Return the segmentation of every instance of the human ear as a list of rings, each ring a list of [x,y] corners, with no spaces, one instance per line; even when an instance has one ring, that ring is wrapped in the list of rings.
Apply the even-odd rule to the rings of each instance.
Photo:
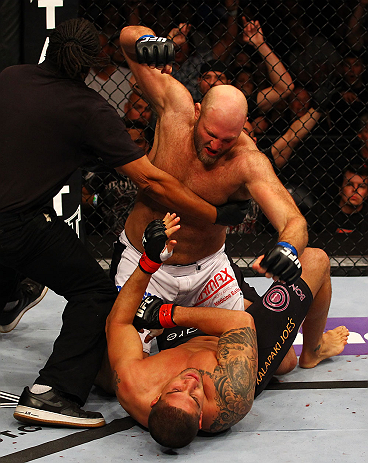
[[[202,429],[202,422],[203,416],[203,412],[200,413],[199,422],[199,429]]]
[[[201,104],[199,103],[195,103],[195,120],[198,120],[200,115],[201,109]]]
[[[150,405],[151,409],[155,404],[156,406],[156,404],[159,400],[161,396],[161,394],[159,395],[154,399],[153,400]]]

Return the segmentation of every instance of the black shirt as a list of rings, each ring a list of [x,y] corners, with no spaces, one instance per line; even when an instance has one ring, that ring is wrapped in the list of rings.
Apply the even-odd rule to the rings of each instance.
[[[102,162],[112,168],[124,165],[143,156],[143,152],[131,139],[119,115],[95,90],[88,88],[82,80],[73,80],[56,72],[52,64],[46,61],[40,65],[17,65],[6,68],[0,75],[0,212],[14,211],[18,212],[44,205],[55,196],[73,172],[83,165]]]
[[[328,231],[331,233],[349,234],[355,232],[354,237],[357,233],[368,234],[368,204],[363,202],[363,208],[358,212],[347,214],[341,211],[341,209],[336,202],[315,211],[315,214],[311,214],[308,221],[312,227],[316,232]]]

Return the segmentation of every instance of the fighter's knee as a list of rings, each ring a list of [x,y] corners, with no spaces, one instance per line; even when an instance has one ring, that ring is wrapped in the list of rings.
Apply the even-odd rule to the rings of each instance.
[[[293,347],[292,346],[282,361],[275,373],[275,375],[283,375],[288,373],[292,371],[297,365],[298,361]]]
[[[326,272],[330,272],[330,261],[328,256],[325,251],[319,248],[306,248],[303,253],[300,259],[303,269],[306,268]]]

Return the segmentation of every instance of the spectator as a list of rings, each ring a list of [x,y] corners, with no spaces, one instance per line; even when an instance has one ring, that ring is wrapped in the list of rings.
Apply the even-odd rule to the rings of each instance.
[[[149,145],[151,145],[153,141],[156,118],[149,104],[141,95],[137,93],[139,90],[135,84],[132,91],[130,93],[127,101],[124,107],[125,114],[123,118],[126,125],[130,127],[144,127],[145,131],[145,138],[148,142]]]
[[[272,163],[279,169],[283,168],[289,161],[294,149],[298,146],[300,142],[306,138],[317,125],[321,121],[321,117],[327,113],[330,106],[332,97],[335,93],[335,89],[332,82],[325,82],[317,91],[311,94],[304,88],[299,85],[292,92],[288,99],[288,109],[284,114],[288,117],[279,118],[272,127],[278,134],[283,133],[283,135],[278,138],[273,142],[271,148],[268,139],[261,140],[260,145],[263,152],[267,153]],[[249,125],[246,131],[250,132]]]
[[[131,74],[130,70],[122,65],[124,58],[119,48],[116,44],[116,40],[119,40],[119,34],[115,34],[109,38],[104,33],[100,33],[99,38],[101,46],[99,65],[91,68],[85,80],[88,87],[92,88],[102,95],[118,112],[122,118],[124,115],[124,106],[127,101],[127,96],[130,91],[129,79]]]
[[[200,72],[198,79],[198,86],[202,99],[203,97],[211,87],[219,85],[225,85],[229,84],[230,78],[230,74],[227,65],[221,61],[217,60],[211,60],[201,65]]]
[[[253,80],[253,73],[251,68],[247,66],[242,67],[234,68],[233,75],[234,73],[233,85],[237,88],[243,92],[247,99],[252,95],[256,88],[255,84]]]
[[[238,7],[238,0],[225,0],[225,6],[227,14],[225,24],[220,22],[221,31],[211,35],[214,37],[212,45],[202,37],[202,46],[194,46],[194,39],[190,23],[180,23],[178,27],[171,30],[167,37],[174,41],[177,49],[175,59],[172,75],[189,90],[195,102],[199,101],[202,97],[197,85],[201,65],[210,60],[218,60],[226,62],[235,43],[235,39],[238,33],[238,27],[236,18]]]
[[[247,99],[250,113],[254,113],[256,108],[263,113],[267,113],[271,109],[274,104],[288,96],[294,88],[294,84],[290,75],[281,61],[274,53],[266,42],[259,21],[249,21],[244,17],[242,17],[243,25],[242,40],[244,44],[248,44],[254,48],[261,57],[267,71],[267,76],[271,84],[265,88],[261,89],[256,89],[253,102],[251,97]]]
[[[291,15],[287,22],[291,36],[295,40],[294,45],[290,45],[290,51],[288,59],[290,70],[298,81],[304,86],[311,89],[312,92],[317,89],[318,83],[324,80],[334,71],[341,59],[339,54],[332,43],[321,34],[314,34],[311,32],[312,28],[306,24],[305,15],[298,5],[293,15]]]
[[[137,192],[137,186],[126,176],[114,176],[105,184],[104,191],[105,198],[109,199],[102,202],[102,211],[104,215],[104,220],[108,227],[115,235],[119,235],[124,229],[126,220],[133,207]],[[150,147],[145,137],[145,127],[136,123],[135,125],[126,129],[134,142],[148,154]]]
[[[346,37],[346,41],[349,46],[354,50],[358,52],[364,51],[368,41],[367,32],[367,10],[368,0],[359,0],[350,17],[348,21],[348,31]]]
[[[343,134],[352,137],[355,135],[354,130],[354,126],[360,114],[366,111],[366,106],[368,103],[368,91],[365,70],[365,65],[362,56],[352,51],[348,51],[345,55],[342,63],[340,89],[340,94],[335,96],[333,109],[330,113],[331,119],[335,133],[339,135]]]
[[[127,101],[124,107],[124,121],[130,125],[138,123],[143,126],[147,127],[152,120],[152,116],[153,114],[148,102],[147,102],[133,90],[130,93]]]
[[[359,152],[360,156],[360,160],[366,164],[367,166],[368,162],[368,113],[363,113],[358,120],[358,127],[359,127],[357,136],[361,143],[360,149]]]
[[[368,232],[368,207],[367,203],[368,191],[368,171],[367,167],[361,167],[358,165],[351,165],[344,170],[340,190],[337,200],[331,204],[325,204],[317,208],[315,216],[311,216],[310,224],[316,232],[327,231],[331,233],[349,234],[354,233],[355,237],[357,232],[365,234]]]

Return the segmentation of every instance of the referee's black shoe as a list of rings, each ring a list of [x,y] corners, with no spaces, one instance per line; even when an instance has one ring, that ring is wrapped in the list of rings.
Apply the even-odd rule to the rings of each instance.
[[[8,311],[2,311],[0,314],[0,333],[7,333],[11,331],[15,328],[26,311],[27,311],[33,307],[41,301],[47,292],[48,288],[30,279],[27,278],[21,282],[21,287],[22,297],[14,308]]]
[[[80,408],[78,404],[67,398],[61,393],[54,389],[41,394],[33,394],[27,386],[21,395],[17,406],[14,413],[14,417],[19,421],[29,424],[40,425],[46,425],[68,427],[81,427],[88,428],[104,426],[106,423],[101,413],[86,411]]]

